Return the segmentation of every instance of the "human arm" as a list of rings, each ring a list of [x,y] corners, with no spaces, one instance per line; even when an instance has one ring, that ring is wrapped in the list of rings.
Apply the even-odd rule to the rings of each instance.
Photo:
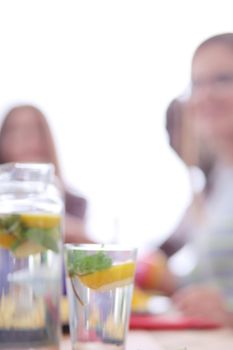
[[[202,195],[196,195],[192,203],[186,211],[184,216],[176,230],[168,237],[168,239],[159,246],[152,249],[150,253],[141,258],[138,264],[136,275],[136,283],[141,287],[145,289],[153,289],[161,291],[167,294],[173,293],[179,284],[177,280],[178,278],[170,271],[167,259],[191,240],[191,233],[199,224],[202,219],[203,211],[203,200]]]
[[[200,223],[203,219],[204,207],[204,193],[200,193],[195,195],[190,205],[186,210],[180,222],[176,228],[162,244],[158,248],[165,253],[167,257],[170,257],[182,248],[185,244],[189,242],[191,233]]]
[[[65,243],[95,243],[88,236],[86,231],[85,222],[85,217],[87,205],[86,199],[76,194],[71,191],[65,190],[65,230],[64,239]]]
[[[65,209],[66,213],[67,213],[78,218],[82,220],[85,220],[86,213],[87,207],[87,200],[83,197],[70,191],[66,190],[65,193]]]
[[[65,225],[64,242],[67,243],[95,243],[88,236],[86,232],[85,225],[82,220],[71,215],[67,214],[65,216],[65,220],[64,227]]]
[[[212,321],[222,326],[229,326],[233,327],[233,312],[228,309],[227,303],[224,297],[218,289],[208,286],[203,285],[199,286],[191,286],[183,288],[176,292],[173,296],[173,300],[177,308],[185,315],[193,317],[204,318]]]

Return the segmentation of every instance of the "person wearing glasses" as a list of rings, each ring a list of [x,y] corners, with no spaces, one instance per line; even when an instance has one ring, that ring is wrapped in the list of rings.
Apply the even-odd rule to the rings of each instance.
[[[196,260],[193,269],[184,278],[170,277],[170,283],[165,283],[169,288],[165,291],[171,294],[175,304],[185,315],[208,318],[224,326],[233,326],[233,33],[226,33],[211,37],[199,45],[193,56],[191,78],[191,95],[187,102],[188,110],[185,116],[192,126],[193,130],[199,141],[200,152],[208,149],[209,155],[213,161],[209,172],[205,187],[201,193],[197,216],[195,198],[186,212],[178,228],[160,247],[160,251],[154,253],[154,263],[160,261],[159,280],[155,275],[154,282],[150,275],[150,286],[145,278],[146,274],[146,260],[143,268],[139,269],[135,280],[143,287],[153,287],[164,291],[164,281],[169,276],[166,261],[166,256],[171,256],[185,244],[189,243],[195,253]],[[153,261],[150,255],[149,265]]]

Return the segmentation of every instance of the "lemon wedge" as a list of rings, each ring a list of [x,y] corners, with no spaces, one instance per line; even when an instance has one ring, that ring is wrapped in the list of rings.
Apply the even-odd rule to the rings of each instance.
[[[13,253],[16,258],[24,258],[30,256],[28,255],[33,255],[44,252],[46,249],[42,246],[33,242],[27,241],[26,241],[16,248]]]
[[[11,234],[6,233],[2,233],[1,231],[0,236],[0,247],[2,247],[8,249],[12,246],[13,243],[15,243],[17,239]]]
[[[27,227],[44,228],[52,228],[57,227],[60,223],[61,219],[59,215],[51,214],[33,214],[29,213],[31,214],[21,214],[20,216],[21,222],[25,224]]]
[[[134,275],[135,269],[135,262],[127,262],[123,263],[111,266],[111,267],[104,270],[100,270],[90,274],[84,275],[79,276],[80,281],[87,287],[91,289],[102,291],[119,287],[132,283]]]

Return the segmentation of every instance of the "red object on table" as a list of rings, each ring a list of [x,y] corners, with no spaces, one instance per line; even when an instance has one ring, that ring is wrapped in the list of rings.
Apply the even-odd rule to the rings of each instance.
[[[214,329],[222,327],[214,322],[208,320],[190,317],[182,316],[163,316],[136,314],[132,314],[130,318],[130,329],[135,329],[158,330],[173,330],[196,329]]]
[[[156,252],[156,254],[151,253],[146,256],[145,256],[140,260],[138,260],[137,265],[137,267],[135,277],[135,284],[143,289],[156,289],[156,287],[160,284],[166,264],[166,259],[165,255],[161,252]]]

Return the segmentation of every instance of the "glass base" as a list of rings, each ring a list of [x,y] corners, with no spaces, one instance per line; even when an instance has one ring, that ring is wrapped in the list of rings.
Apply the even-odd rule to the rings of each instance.
[[[125,348],[124,344],[120,343],[121,344],[114,344],[99,342],[79,342],[72,346],[72,350],[125,350]]]
[[[22,349],[32,349],[37,348],[35,349],[41,348],[39,349],[45,348],[49,350],[55,350],[59,349],[58,340],[52,341],[48,339],[48,335],[45,328],[30,330],[0,330],[0,350],[11,349],[9,350]]]

